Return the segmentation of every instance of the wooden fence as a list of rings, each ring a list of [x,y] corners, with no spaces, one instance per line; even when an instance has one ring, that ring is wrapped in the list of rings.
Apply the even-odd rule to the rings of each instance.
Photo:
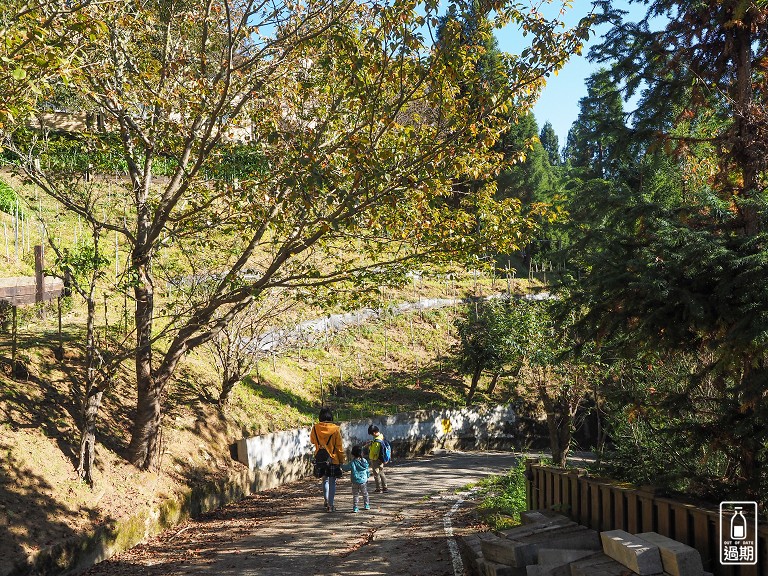
[[[539,465],[535,460],[527,463],[527,503],[529,509],[551,509],[559,511],[579,523],[599,531],[621,529],[633,534],[653,531],[696,548],[700,553],[706,570],[718,576],[768,576],[768,525],[758,525],[758,563],[753,566],[723,566],[719,563],[720,545],[720,521],[718,508],[708,508],[682,502],[657,495],[652,487],[639,487],[599,478],[589,477],[585,469],[567,470]]]

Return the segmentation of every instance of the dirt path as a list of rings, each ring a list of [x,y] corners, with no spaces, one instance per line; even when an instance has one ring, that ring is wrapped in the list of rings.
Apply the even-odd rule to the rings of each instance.
[[[472,508],[466,505],[454,506],[460,498],[456,490],[489,474],[504,472],[515,464],[515,456],[508,452],[448,452],[432,456],[398,462],[387,470],[390,491],[385,494],[373,494],[371,481],[371,511],[352,512],[349,474],[339,480],[336,498],[337,513],[323,512],[319,480],[309,479],[257,494],[199,519],[182,524],[152,540],[92,568],[87,575],[140,575],[154,576],[207,574],[253,576],[269,576],[314,574],[361,576],[390,575],[457,576],[446,530],[453,526],[460,528],[469,519],[461,513]]]

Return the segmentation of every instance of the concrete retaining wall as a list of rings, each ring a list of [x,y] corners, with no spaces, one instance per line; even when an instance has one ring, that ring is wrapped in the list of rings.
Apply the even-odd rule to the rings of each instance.
[[[393,446],[393,459],[409,457],[435,447],[450,448],[465,446],[480,448],[509,446],[514,442],[516,415],[510,406],[478,407],[448,410],[421,411],[371,419],[343,422],[340,426],[345,449],[348,454],[353,445],[362,444],[372,438],[366,433],[370,424],[376,424]],[[311,427],[283,431],[240,440],[237,444],[237,459],[251,470],[268,471],[273,467],[310,459],[314,451],[310,439]]]

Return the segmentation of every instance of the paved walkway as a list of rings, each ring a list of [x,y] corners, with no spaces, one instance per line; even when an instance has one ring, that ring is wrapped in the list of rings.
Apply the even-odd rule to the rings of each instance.
[[[465,573],[451,548],[456,547],[449,536],[453,521],[457,522],[462,510],[457,491],[489,474],[504,473],[517,462],[511,452],[447,452],[431,456],[400,461],[387,469],[390,492],[375,495],[371,478],[371,511],[352,512],[351,489],[348,473],[338,482],[335,513],[323,512],[319,480],[309,479],[257,494],[199,519],[179,526],[144,544],[90,569],[87,575],[183,575],[212,574],[227,576],[269,576],[314,574],[360,576],[408,575],[415,576],[457,576]]]

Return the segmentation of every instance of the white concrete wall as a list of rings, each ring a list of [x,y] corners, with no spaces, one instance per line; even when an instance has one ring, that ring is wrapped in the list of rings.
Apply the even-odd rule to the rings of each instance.
[[[376,424],[393,445],[393,458],[403,457],[409,446],[424,445],[446,446],[461,440],[473,440],[477,443],[483,443],[489,440],[513,440],[511,431],[517,418],[510,405],[493,407],[476,407],[448,410],[421,411],[365,420],[344,422],[340,424],[344,448],[348,453],[353,445],[364,443],[372,438],[366,433],[370,424]],[[311,427],[256,436],[240,440],[237,446],[238,460],[253,470],[265,470],[297,460],[308,458],[314,453],[309,437]]]

